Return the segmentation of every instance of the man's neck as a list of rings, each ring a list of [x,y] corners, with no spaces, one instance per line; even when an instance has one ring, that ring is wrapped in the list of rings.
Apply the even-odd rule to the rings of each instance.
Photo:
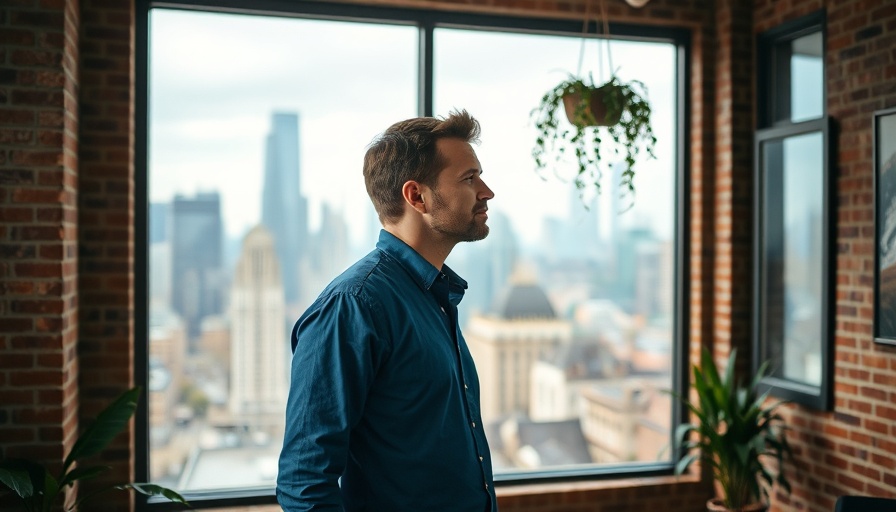
[[[429,230],[416,228],[406,223],[398,223],[394,224],[385,224],[384,229],[407,244],[436,268],[441,270],[445,261],[455,244],[434,238]]]

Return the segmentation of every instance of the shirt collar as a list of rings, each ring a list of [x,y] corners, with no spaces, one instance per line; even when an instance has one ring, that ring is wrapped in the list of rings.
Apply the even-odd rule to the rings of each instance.
[[[405,268],[419,286],[425,290],[430,290],[440,274],[447,275],[450,284],[449,289],[451,300],[455,305],[459,302],[468,286],[467,282],[446,265],[442,267],[441,271],[432,265],[415,250],[403,241],[384,229],[380,233],[376,247],[396,260]]]

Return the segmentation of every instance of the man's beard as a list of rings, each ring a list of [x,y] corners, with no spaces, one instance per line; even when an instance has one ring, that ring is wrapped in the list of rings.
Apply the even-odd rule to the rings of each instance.
[[[437,232],[457,242],[469,242],[481,240],[487,237],[489,233],[489,226],[484,222],[477,221],[474,211],[463,214],[452,211],[437,191],[433,189],[432,220],[431,226]],[[475,210],[480,209],[484,206],[484,202],[476,205]]]

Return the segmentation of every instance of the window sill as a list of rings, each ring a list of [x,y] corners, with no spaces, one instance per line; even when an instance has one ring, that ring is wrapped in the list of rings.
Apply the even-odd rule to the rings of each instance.
[[[712,492],[710,484],[693,475],[630,478],[607,480],[585,480],[549,483],[509,485],[498,486],[496,490],[500,512],[518,512],[589,510],[586,505],[600,503],[602,510],[647,510],[652,506],[664,512],[690,512],[703,509]]]

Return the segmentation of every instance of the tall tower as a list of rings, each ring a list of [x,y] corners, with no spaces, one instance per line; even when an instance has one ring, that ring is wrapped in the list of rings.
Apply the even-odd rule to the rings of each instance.
[[[286,401],[288,384],[287,365],[288,340],[283,334],[283,319],[285,314],[284,289],[273,238],[270,232],[262,226],[256,226],[246,235],[234,274],[230,300],[231,342],[230,409],[236,418],[249,419],[254,426],[271,426],[280,421]]]
[[[321,218],[320,229],[315,233],[309,235],[307,248],[301,265],[300,278],[302,282],[301,305],[304,306],[312,303],[329,282],[347,268],[350,263],[349,228],[342,214],[332,209],[328,204],[324,202],[321,206]]]
[[[171,278],[171,293],[173,309],[184,319],[190,341],[190,349],[195,350],[195,342],[200,332],[201,321],[204,317],[221,313],[223,306],[223,296],[224,278],[222,262],[222,243],[223,231],[219,193],[215,192],[198,193],[195,197],[175,196],[171,210],[171,255],[172,259]]]
[[[485,314],[474,314],[465,329],[465,337],[478,369],[481,393],[481,413],[484,423],[495,421],[508,414],[517,413],[529,414],[531,386],[531,371],[536,362],[552,353],[560,346],[569,342],[572,336],[572,323],[558,317],[546,294],[533,275],[522,267],[518,267],[501,293],[496,296],[490,312]]]
[[[272,234],[280,264],[287,303],[295,303],[300,297],[299,265],[307,242],[307,199],[301,195],[299,159],[299,116],[295,113],[276,112],[272,115],[271,130],[266,139],[265,170],[262,203],[262,223]]]

